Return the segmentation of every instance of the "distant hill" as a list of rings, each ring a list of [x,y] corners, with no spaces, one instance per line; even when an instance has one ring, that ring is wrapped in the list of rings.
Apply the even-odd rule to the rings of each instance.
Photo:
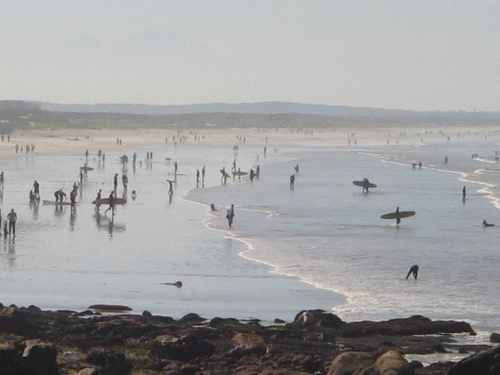
[[[386,127],[425,126],[500,126],[500,112],[423,112],[337,106],[316,105],[275,102],[248,104],[208,104],[175,106],[119,105],[98,104],[94,105],[75,105],[53,104],[40,102],[0,101],[0,134],[8,134],[17,129],[75,128],[96,129],[112,128],[119,129],[137,129],[142,128],[165,129],[180,129],[269,128],[292,128],[296,129],[317,128],[359,129],[370,126]]]
[[[74,104],[57,104],[41,102],[36,102],[42,110],[61,112],[94,113],[115,113],[145,115],[170,115],[212,113],[269,114],[296,114],[317,115],[341,117],[457,117],[465,117],[500,118],[500,112],[465,112],[461,111],[433,112],[422,112],[406,110],[388,109],[361,107],[335,106],[281,102],[244,103],[238,104],[219,103],[207,104],[177,105],[150,105],[128,104],[94,104],[90,105]]]

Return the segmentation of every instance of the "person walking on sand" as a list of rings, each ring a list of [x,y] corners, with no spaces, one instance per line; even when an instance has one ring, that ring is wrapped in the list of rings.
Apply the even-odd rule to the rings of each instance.
[[[294,189],[295,176],[293,173],[290,177],[290,189]]]
[[[118,173],[115,173],[113,180],[114,188],[114,192],[118,191],[117,190],[118,180]]]
[[[406,277],[407,280],[412,273],[415,280],[416,278],[417,280],[418,274],[419,266],[417,265],[413,265],[410,269]]]
[[[8,235],[8,222],[6,219],[3,223],[3,231],[4,237],[7,237]]]
[[[13,208],[11,210],[7,216],[7,218],[9,222],[9,235],[11,235],[15,236],[15,228],[17,219],[17,215]]]

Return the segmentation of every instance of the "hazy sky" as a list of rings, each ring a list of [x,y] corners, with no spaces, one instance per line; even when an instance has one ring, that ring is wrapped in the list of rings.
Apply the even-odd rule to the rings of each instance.
[[[2,1],[0,16],[0,100],[36,100],[59,103],[91,103],[184,104],[223,102],[236,103],[283,101],[319,104],[424,110],[500,111],[500,0],[447,0],[301,1],[287,0],[283,1],[125,0],[16,0]]]

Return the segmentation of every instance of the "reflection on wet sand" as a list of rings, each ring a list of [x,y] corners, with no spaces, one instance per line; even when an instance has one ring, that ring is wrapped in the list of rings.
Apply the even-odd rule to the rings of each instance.
[[[4,238],[3,245],[4,246],[5,258],[7,262],[8,266],[12,267],[16,258],[15,251],[15,239],[13,238]]]
[[[126,225],[122,223],[115,223],[114,220],[114,215],[111,215],[111,219],[110,217],[109,219],[107,215],[103,215],[98,211],[96,211],[94,215],[93,215],[96,221],[96,226],[100,229],[108,230],[111,236],[115,231],[118,232],[124,232],[126,229]]]

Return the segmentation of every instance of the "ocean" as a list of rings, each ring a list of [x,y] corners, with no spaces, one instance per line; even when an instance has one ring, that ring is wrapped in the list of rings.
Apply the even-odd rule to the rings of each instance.
[[[356,140],[319,138],[307,135],[297,142],[273,142],[272,136],[244,143],[240,140],[216,147],[200,142],[172,145],[151,145],[150,149],[130,150],[123,144],[123,152],[107,152],[105,163],[98,162],[96,155],[89,155],[88,165],[94,168],[80,189],[75,209],[47,204],[29,205],[28,194],[35,179],[40,183],[42,200],[53,200],[53,192],[62,187],[68,194],[86,160],[84,155],[42,156],[28,154],[0,160],[0,170],[5,172],[5,186],[0,200],[3,217],[13,207],[19,215],[16,239],[2,238],[0,289],[3,304],[36,305],[42,308],[83,310],[96,303],[125,304],[139,313],[145,310],[178,318],[192,311],[208,318],[219,316],[270,321],[276,318],[290,320],[303,309],[319,308],[332,311],[345,321],[376,320],[422,315],[435,319],[467,320],[479,334],[478,341],[500,328],[499,301],[495,299],[499,276],[500,253],[495,249],[500,237],[499,207],[496,198],[499,168],[495,157],[499,139],[496,134],[472,133],[447,136],[435,133]],[[113,174],[129,176],[128,203],[116,208],[114,217],[102,207],[98,215],[91,203],[100,188],[106,197],[112,189]],[[219,169],[230,171],[234,160],[243,172],[260,165],[260,176],[251,183],[247,175],[221,185]],[[413,210],[417,215],[403,219],[399,226],[392,220],[382,220],[379,216],[396,210]],[[179,168],[173,199],[169,203],[167,179],[173,180],[173,161],[178,160]],[[118,158],[126,153],[131,161],[134,151],[141,163],[123,170]],[[366,178],[378,186],[365,193],[351,182]],[[234,225],[229,229],[225,215],[231,203],[235,206]],[[419,264],[418,279],[404,279],[411,265]],[[196,186],[196,169],[206,166],[206,178]],[[288,184],[297,164],[299,169],[293,189]],[[482,228],[483,219],[499,226]],[[135,201],[129,196],[132,189],[138,191]],[[153,160],[146,161],[146,152],[153,152]],[[462,200],[462,187],[466,186],[466,200]],[[181,289],[169,284],[180,280]],[[124,193],[120,182],[117,195]],[[212,202],[218,211],[208,210]]]

